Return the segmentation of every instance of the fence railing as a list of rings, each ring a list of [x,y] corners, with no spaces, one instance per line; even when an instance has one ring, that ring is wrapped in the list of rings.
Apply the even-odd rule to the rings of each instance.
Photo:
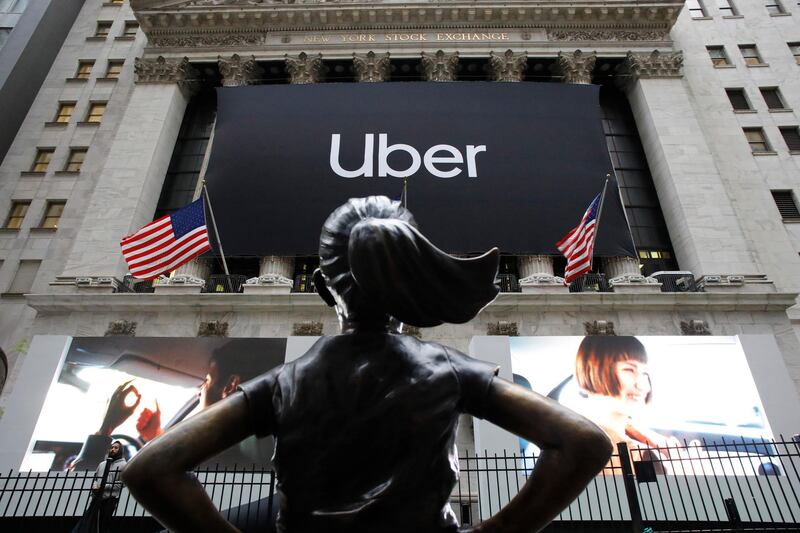
[[[577,525],[587,531],[618,531],[628,533],[641,533],[648,527],[655,531],[675,531],[688,530],[721,531],[739,528],[754,530],[800,529],[800,449],[795,441],[749,440],[740,439],[715,442],[696,441],[655,448],[630,448],[622,442],[607,466],[556,519],[551,529]],[[520,491],[536,464],[537,454],[463,454],[459,459],[461,476],[451,496],[451,506],[463,524],[477,524],[494,515]],[[47,517],[79,517],[91,503],[91,485],[98,479],[93,472],[11,472],[0,476],[0,530],[4,519],[20,520]],[[228,519],[243,530],[265,530],[277,511],[274,474],[264,468],[218,467],[198,470],[195,474],[214,503]],[[116,511],[116,517],[149,519],[146,511],[123,489]]]

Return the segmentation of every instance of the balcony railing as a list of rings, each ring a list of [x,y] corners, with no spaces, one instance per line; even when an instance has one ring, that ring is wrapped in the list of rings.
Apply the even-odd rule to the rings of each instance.
[[[653,531],[727,531],[742,529],[753,531],[799,530],[800,523],[800,449],[795,441],[723,439],[718,442],[697,441],[659,448],[629,448],[622,442],[608,465],[558,517],[547,531],[605,531],[641,533],[650,527]],[[70,529],[91,503],[90,488],[96,478],[92,472],[11,472],[0,476],[0,531],[21,531],[48,523],[51,531]],[[536,454],[522,455],[516,453],[464,455],[459,458],[461,475],[449,501],[463,524],[477,524],[498,512],[523,486],[537,460]],[[243,530],[269,531],[267,524],[275,515],[274,476],[271,471],[253,466],[222,468],[218,467],[195,472],[207,493],[226,518]],[[158,531],[158,526],[124,488],[115,513],[116,524],[126,524],[129,531]]]
[[[701,291],[697,284],[693,274],[687,271],[663,271],[653,273],[652,276],[662,284],[661,292],[697,292]]]
[[[232,274],[233,275],[213,275],[209,276],[203,289],[203,292],[208,293],[239,293],[243,292],[243,288],[248,276]]]

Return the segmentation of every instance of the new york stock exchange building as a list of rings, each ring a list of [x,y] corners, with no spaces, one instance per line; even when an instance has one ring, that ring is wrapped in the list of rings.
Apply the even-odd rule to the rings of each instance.
[[[74,520],[87,504],[88,490],[71,503],[40,503],[67,490],[64,479],[87,484],[113,438],[122,441],[129,455],[182,419],[230,393],[241,382],[301,356],[321,336],[338,334],[338,317],[315,292],[320,228],[329,213],[352,197],[383,195],[404,203],[431,242],[453,255],[468,257],[499,247],[499,296],[469,323],[428,328],[404,327],[403,334],[446,345],[499,366],[500,376],[586,414],[620,443],[613,461],[555,523],[586,525],[585,531],[712,528],[747,522],[761,529],[800,524],[800,453],[792,437],[800,433],[800,255],[800,116],[800,5],[786,0],[315,1],[217,0],[86,0],[51,66],[0,167],[0,388],[0,469],[13,475],[0,478],[0,523]],[[457,439],[462,475],[451,502],[462,523],[473,524],[493,514],[516,493],[535,462],[539,448],[482,420],[462,415]],[[120,241],[149,223],[201,199],[212,249],[178,268],[134,277],[123,258]],[[224,510],[271,495],[271,438],[243,444],[200,478],[238,501],[214,500]],[[566,260],[555,247],[600,196],[592,271],[566,284]],[[116,516],[146,531],[142,508],[124,491]],[[586,338],[600,345],[588,358]],[[209,396],[214,381],[222,392]]]

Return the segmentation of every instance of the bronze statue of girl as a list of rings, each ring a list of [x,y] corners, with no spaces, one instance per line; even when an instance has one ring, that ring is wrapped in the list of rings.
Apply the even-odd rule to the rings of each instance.
[[[447,502],[458,476],[454,444],[459,413],[467,413],[487,420],[538,445],[543,451],[528,481],[514,499],[488,521],[462,530],[476,533],[538,531],[553,519],[606,464],[613,448],[603,432],[591,422],[548,399],[496,377],[497,368],[444,346],[397,334],[401,322],[420,327],[467,322],[496,297],[497,249],[472,259],[455,258],[434,247],[417,229],[411,213],[383,196],[352,199],[332,213],[324,225],[320,240],[320,268],[314,275],[319,294],[338,314],[342,334],[319,339],[302,357],[240,386],[240,391],[171,429],[145,447],[130,463],[122,476],[136,499],[173,532],[236,531],[214,507],[199,482],[188,472],[201,462],[249,436],[276,436],[275,461],[280,499],[277,530],[288,533],[433,533],[458,531],[458,523]]]

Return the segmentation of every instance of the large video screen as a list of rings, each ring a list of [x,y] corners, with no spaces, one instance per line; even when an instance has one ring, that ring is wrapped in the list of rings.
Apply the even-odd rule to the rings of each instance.
[[[240,384],[285,362],[286,339],[201,337],[197,338],[141,338],[121,337],[73,338],[57,380],[49,390],[33,436],[33,446],[23,462],[22,470],[95,470],[104,459],[112,441],[120,440],[128,457],[134,455],[142,446],[182,420],[195,414],[232,394]],[[212,458],[207,465],[263,465],[269,467],[273,449],[273,438],[259,439],[252,437]]]
[[[736,474],[764,474],[767,469],[777,469],[776,460],[769,459],[770,446],[758,444],[773,435],[743,350],[736,337],[604,336],[580,337],[511,337],[510,342],[513,377],[516,383],[550,398],[585,416],[602,428],[614,443],[625,442],[636,458],[654,457],[669,472],[681,473],[711,471],[723,463],[717,460],[720,454],[729,454],[733,451],[751,459],[723,462]],[[520,440],[521,452],[529,455],[537,453],[534,445]],[[650,455],[643,454],[642,450],[652,450]],[[743,443],[732,448],[729,444]]]

